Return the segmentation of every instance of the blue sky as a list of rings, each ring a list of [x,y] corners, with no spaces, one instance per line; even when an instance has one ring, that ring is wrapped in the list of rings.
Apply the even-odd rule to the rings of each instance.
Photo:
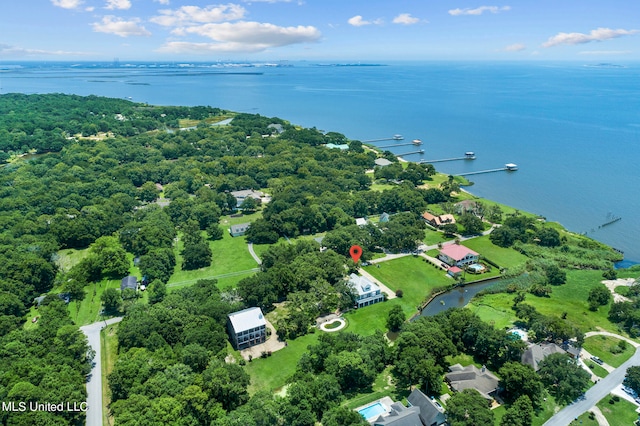
[[[280,60],[346,60],[350,61],[419,60],[573,60],[610,62],[640,60],[640,0],[259,0],[237,0],[229,2],[194,0],[26,0],[4,4],[0,18],[0,60],[111,60],[116,57],[123,61],[148,60],[189,60],[194,61],[239,60],[273,61]]]

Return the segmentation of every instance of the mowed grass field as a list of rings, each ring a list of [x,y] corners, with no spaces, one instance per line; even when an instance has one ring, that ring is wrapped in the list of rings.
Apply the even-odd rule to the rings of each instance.
[[[597,356],[603,360],[607,364],[613,367],[619,367],[635,353],[635,347],[626,342],[625,349],[623,351],[618,344],[622,341],[614,337],[601,335],[597,335],[586,338],[583,345],[583,348],[593,355]]]

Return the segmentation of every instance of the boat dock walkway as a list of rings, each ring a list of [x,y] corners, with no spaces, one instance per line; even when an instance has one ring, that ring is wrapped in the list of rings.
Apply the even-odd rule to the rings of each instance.
[[[395,135],[392,137],[382,138],[367,140],[360,141],[363,143],[367,143],[378,142],[395,140],[397,141],[404,140],[404,137],[401,135]]]
[[[423,154],[424,152],[425,151],[421,149],[421,150],[414,151],[403,153],[397,155],[398,157],[402,157],[407,155],[416,154]]]
[[[509,164],[502,168],[492,169],[472,172],[460,173],[456,175],[459,176],[464,176],[481,174],[498,172],[505,171],[513,171],[517,170],[517,166],[512,164]]]
[[[444,159],[428,160],[422,160],[419,162],[424,163],[429,163],[446,162],[451,161],[466,160],[475,159],[475,157],[470,157],[465,156],[465,157],[448,158]]]
[[[384,145],[376,146],[376,148],[388,148],[395,147],[408,146],[412,145],[414,146],[419,145],[418,143],[410,142],[407,143],[395,144]]]

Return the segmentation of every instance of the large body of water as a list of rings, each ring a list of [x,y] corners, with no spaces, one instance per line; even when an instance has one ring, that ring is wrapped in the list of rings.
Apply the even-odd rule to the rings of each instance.
[[[216,68],[202,65],[191,67],[177,66],[93,67],[58,64],[27,64],[20,68],[0,63],[0,92],[94,94],[164,105],[204,105],[283,118],[300,125],[344,133],[350,139],[367,140],[401,134],[408,140],[420,138],[426,153],[406,156],[408,160],[417,161],[461,156],[466,151],[475,151],[477,160],[435,164],[439,171],[453,174],[501,167],[508,162],[517,163],[520,171],[472,176],[471,192],[559,222],[571,231],[582,232],[624,251],[626,259],[640,262],[640,174],[638,164],[640,157],[640,62],[621,66],[586,66],[580,63],[545,63],[432,62],[428,63],[390,63],[385,66],[317,66],[307,63],[297,63],[290,67]],[[597,227],[613,217],[622,217],[620,221],[602,228]],[[398,154],[416,149],[409,146],[390,149]]]

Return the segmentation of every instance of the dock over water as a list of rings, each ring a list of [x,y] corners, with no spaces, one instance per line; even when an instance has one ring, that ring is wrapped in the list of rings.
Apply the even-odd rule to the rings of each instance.
[[[498,172],[505,171],[516,171],[517,169],[517,165],[512,163],[507,163],[509,164],[505,164],[505,167],[501,168],[485,170],[472,172],[460,173],[456,175],[460,176],[465,176],[481,174]]]

